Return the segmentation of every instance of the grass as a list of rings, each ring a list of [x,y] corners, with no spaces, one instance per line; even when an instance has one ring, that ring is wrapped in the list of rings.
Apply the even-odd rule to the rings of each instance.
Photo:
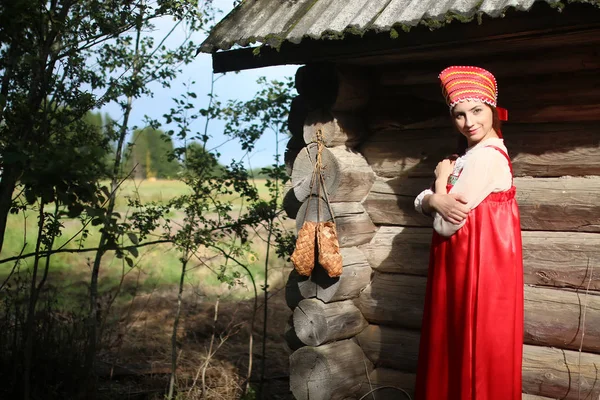
[[[108,252],[103,259],[100,278],[101,291],[115,290],[121,284],[131,291],[133,287],[144,292],[178,285],[181,271],[180,253],[170,244],[157,244],[157,245],[140,248],[138,257],[134,259],[134,267],[130,268],[122,259],[118,259],[113,252]],[[232,290],[218,279],[217,273],[225,260],[220,256],[205,264],[199,260],[191,259],[186,276],[186,284],[200,288],[209,295],[227,295],[237,298],[247,298],[253,294],[247,272],[234,265],[228,265],[228,271],[240,273],[239,285]],[[95,252],[88,253],[61,253],[51,256],[49,284],[60,288],[62,293],[79,296],[81,291],[86,291]],[[125,216],[129,211],[127,204],[127,198],[138,198],[142,204],[152,202],[164,204],[176,197],[190,193],[190,188],[180,181],[162,180],[149,180],[139,181],[127,180],[120,186],[115,210]],[[17,256],[25,244],[24,254],[34,252],[37,233],[37,211],[29,210],[20,214],[10,214],[8,221],[2,258]],[[88,237],[82,242],[81,234],[77,235],[81,227],[80,221],[64,219],[62,235],[55,240],[55,250],[69,241],[65,248],[92,248],[97,245],[100,235],[97,227],[88,226]],[[251,238],[252,250],[256,257],[249,264],[249,268],[255,280],[260,281],[264,279],[264,265],[266,253],[266,244],[255,235]],[[261,197],[266,199],[269,193],[264,180],[257,180],[256,185]],[[273,254],[269,262],[271,270],[280,270],[284,263]],[[14,264],[3,262],[0,266],[0,279],[8,275]],[[21,263],[20,270],[26,270],[32,267],[33,258],[27,258]],[[242,203],[233,196],[221,200],[228,200],[239,207]],[[176,221],[183,217],[176,214],[169,217]]]

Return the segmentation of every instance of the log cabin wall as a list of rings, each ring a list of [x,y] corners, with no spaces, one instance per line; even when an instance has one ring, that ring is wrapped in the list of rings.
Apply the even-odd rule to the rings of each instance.
[[[369,325],[356,303],[360,293],[371,282],[372,270],[360,246],[370,243],[377,229],[362,204],[369,194],[376,176],[362,154],[355,149],[364,139],[367,132],[365,112],[373,85],[367,70],[334,65],[310,65],[299,69],[296,78],[296,87],[299,93],[292,103],[288,125],[292,134],[284,157],[291,181],[284,198],[284,208],[289,216],[296,219],[298,230],[305,220],[319,221],[330,220],[331,216],[323,191],[311,184],[317,152],[316,133],[321,130],[325,147],[322,153],[323,171],[325,186],[335,219],[343,260],[343,274],[338,278],[332,278],[317,264],[310,278],[302,277],[293,270],[286,285],[286,300],[293,313],[285,333],[286,342],[293,353],[290,358],[290,387],[296,399],[320,399],[324,400],[353,398],[374,367],[355,337]]]
[[[509,122],[503,126],[503,134],[513,162],[523,229],[525,287],[525,342],[523,364],[523,392],[543,398],[562,399],[599,398],[600,389],[600,234],[600,46],[596,43],[538,51],[534,49],[493,58],[461,59],[460,63],[478,65],[488,69],[496,75],[499,87],[499,105],[509,109]],[[436,76],[443,67],[457,63],[447,59],[419,65],[391,64],[377,67],[374,72],[376,84],[368,108],[368,134],[358,149],[376,174],[376,179],[363,205],[378,230],[370,243],[359,246],[374,272],[371,284],[362,291],[356,304],[369,324],[357,337],[358,343],[375,367],[360,391],[365,394],[373,385],[401,386],[412,394],[418,351],[418,344],[431,236],[431,220],[414,212],[413,200],[419,192],[430,185],[436,162],[455,151],[458,134],[454,133]],[[376,399],[398,399],[399,393],[385,389],[377,392]]]
[[[299,228],[305,218],[315,220],[319,201],[307,202],[311,194],[309,182],[315,155],[314,137],[317,129],[324,131],[327,148],[323,155],[327,188],[332,197],[344,262],[344,273],[340,279],[330,279],[318,266],[310,279],[291,274],[286,288],[288,305],[295,311],[285,336],[291,349],[291,387],[296,399],[357,398],[378,386],[397,386],[412,395],[431,234],[431,219],[417,214],[413,208],[414,197],[431,182],[436,162],[454,152],[457,136],[453,131],[437,80],[437,73],[452,61],[438,60],[428,67],[387,64],[366,69],[346,66],[300,68],[297,77],[298,97],[293,101],[289,124],[292,135],[285,157],[292,179],[284,204],[289,215],[296,218]],[[600,395],[600,332],[600,222],[600,46],[596,43],[544,51],[545,62],[539,63],[540,54],[529,51],[495,59],[471,61],[494,72],[499,82],[499,104],[509,109],[509,122],[504,125],[503,133],[513,161],[523,228],[525,283],[525,341],[523,367],[523,391],[528,399],[575,399]],[[399,391],[383,389],[373,393],[376,399],[399,399]],[[327,219],[327,207],[321,204],[321,211]]]

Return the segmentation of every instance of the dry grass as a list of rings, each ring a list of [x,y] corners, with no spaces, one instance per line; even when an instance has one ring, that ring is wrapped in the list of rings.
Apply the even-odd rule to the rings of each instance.
[[[219,302],[217,323],[214,322],[216,301],[204,301],[193,294],[188,294],[185,299],[185,306],[178,338],[179,361],[178,374],[178,399],[237,399],[241,394],[248,368],[250,328],[254,300]],[[126,311],[128,317],[119,322],[117,338],[100,354],[103,361],[100,373],[104,376],[102,383],[103,392],[113,399],[115,394],[135,393],[149,399],[162,399],[167,386],[171,353],[170,344],[171,330],[176,293],[172,291],[145,295],[133,302],[132,309]],[[276,289],[269,301],[267,340],[265,399],[293,399],[288,388],[288,361],[289,353],[284,344],[283,337],[286,322],[291,312],[286,305],[283,289]],[[253,399],[251,392],[257,389],[262,335],[263,310],[261,299],[255,321],[253,355],[253,372],[250,382],[251,393],[246,398]],[[203,396],[201,374],[206,362],[206,396]],[[114,312],[124,312],[124,308]],[[112,379],[110,373],[112,367]]]

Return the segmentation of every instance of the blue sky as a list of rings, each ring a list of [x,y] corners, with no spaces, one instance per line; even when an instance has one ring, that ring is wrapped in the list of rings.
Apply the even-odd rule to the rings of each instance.
[[[183,67],[183,73],[171,84],[171,88],[163,88],[159,85],[151,86],[154,92],[154,97],[137,99],[134,103],[131,117],[132,125],[143,126],[144,116],[148,115],[157,118],[162,115],[173,105],[172,98],[176,98],[185,91],[184,84],[196,81],[192,89],[198,96],[197,103],[199,108],[204,108],[208,105],[212,70],[212,58],[210,54],[201,53],[197,56],[195,62]],[[227,73],[215,82],[215,93],[223,103],[229,99],[250,100],[260,87],[255,83],[259,77],[265,76],[269,79],[281,80],[286,77],[294,75],[299,66],[289,65],[241,71],[237,73]],[[268,165],[274,162],[275,148],[275,135],[271,132],[265,132],[250,156],[250,166],[254,168]],[[245,154],[236,142],[228,142],[219,148],[221,155],[221,162],[227,164],[233,159],[238,160],[242,159]],[[209,143],[209,147],[213,147],[227,141],[223,134],[223,124],[212,120],[209,126],[209,131],[213,138]],[[154,34],[156,38],[162,38],[173,27],[173,21],[165,19],[158,22]],[[217,21],[224,17],[233,7],[233,0],[213,0],[214,7],[224,11],[217,16]],[[184,28],[178,27],[165,45],[180,43],[185,36]],[[101,110],[118,119],[120,115],[119,108],[114,105],[108,105]],[[205,38],[204,34],[197,32],[192,36],[192,40],[199,45]],[[196,122],[195,130],[203,131],[205,120]],[[283,154],[284,146],[287,140],[280,141],[280,153]]]

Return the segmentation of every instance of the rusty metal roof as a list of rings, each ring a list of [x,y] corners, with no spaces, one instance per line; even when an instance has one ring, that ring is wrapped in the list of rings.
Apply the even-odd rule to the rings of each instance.
[[[299,43],[305,38],[319,39],[326,38],[342,38],[347,34],[361,35],[369,31],[380,32],[407,29],[423,23],[433,28],[455,19],[464,21],[485,15],[494,18],[502,16],[507,9],[512,8],[522,11],[527,11],[537,2],[544,2],[557,7],[563,6],[560,0],[245,0],[214,27],[207,39],[202,43],[200,51],[207,52],[230,49],[234,46],[246,47],[255,43],[278,47],[284,42]],[[580,2],[594,2],[598,0],[584,0]]]

